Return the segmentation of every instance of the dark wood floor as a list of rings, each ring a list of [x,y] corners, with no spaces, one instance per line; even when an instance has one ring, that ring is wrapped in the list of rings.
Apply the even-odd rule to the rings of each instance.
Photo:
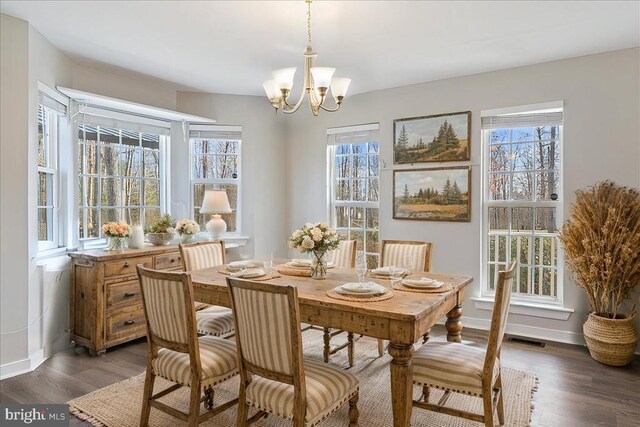
[[[539,387],[533,398],[535,407],[532,419],[533,426],[573,427],[594,426],[609,426],[628,427],[640,425],[640,356],[625,368],[615,368],[602,365],[591,359],[586,348],[549,342],[544,349],[523,344],[505,343],[503,350],[503,364],[513,368],[535,372],[539,379]],[[77,348],[56,354],[33,372],[0,382],[0,403],[63,403],[87,393],[143,372],[146,361],[146,341],[139,340],[108,351],[104,356],[90,357],[84,348]],[[467,329],[463,333],[465,340],[484,342],[487,336],[484,332]],[[442,335],[445,331],[440,326],[432,330],[432,336]],[[87,425],[74,419],[70,425],[75,426]]]

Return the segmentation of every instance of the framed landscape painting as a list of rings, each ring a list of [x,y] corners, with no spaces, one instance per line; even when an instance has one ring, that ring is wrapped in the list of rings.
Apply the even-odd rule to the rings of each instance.
[[[430,162],[465,161],[470,160],[470,140],[471,112],[452,113],[394,120],[394,164]]]
[[[393,214],[394,219],[470,222],[471,196],[471,167],[454,167],[450,168],[418,169],[412,170],[394,170],[393,187],[394,191],[393,196],[394,203]]]

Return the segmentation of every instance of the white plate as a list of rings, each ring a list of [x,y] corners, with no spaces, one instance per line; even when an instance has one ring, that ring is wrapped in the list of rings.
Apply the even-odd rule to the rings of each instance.
[[[391,276],[391,272],[389,268],[390,267],[380,267],[382,268],[377,268],[372,270],[372,273],[383,276]],[[400,268],[396,268],[397,269],[393,272],[396,273],[394,274],[401,275],[405,273],[405,269]]]
[[[367,282],[362,285],[359,283],[347,283],[340,286],[339,287],[340,290],[347,293],[368,294],[378,293],[382,293],[386,292],[386,288],[372,282]]]
[[[229,267],[234,268],[241,268],[248,267],[249,263],[249,261],[233,261],[228,264]]]
[[[249,269],[235,273],[232,274],[233,277],[246,278],[250,278],[261,277],[265,275],[266,274],[264,270],[256,268],[257,269]]]
[[[424,278],[427,280],[404,279],[402,282],[404,285],[412,288],[435,289],[439,288],[443,286],[443,282],[436,281],[432,279],[428,279]]]

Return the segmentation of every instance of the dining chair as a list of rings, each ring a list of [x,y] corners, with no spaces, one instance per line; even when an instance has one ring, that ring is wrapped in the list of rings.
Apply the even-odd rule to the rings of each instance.
[[[187,244],[180,244],[179,248],[184,271],[191,271],[215,267],[226,264],[225,246],[223,241],[206,241]],[[228,338],[234,334],[234,329],[233,316],[230,309],[222,306],[214,306],[196,302],[196,320],[198,332],[202,334]]]
[[[237,397],[214,408],[214,386],[238,374],[238,363],[236,346],[233,341],[211,336],[198,337],[196,327],[191,277],[189,273],[155,271],[138,264],[137,269],[141,287],[142,298],[147,330],[148,354],[140,425],[147,427],[152,407],[187,422],[189,427],[193,427],[206,420],[233,406],[238,402]],[[186,413],[157,400],[183,387],[190,387],[189,413]],[[153,395],[155,376],[159,376],[175,384]],[[204,402],[207,411],[200,415],[200,406]]]
[[[243,427],[267,414],[272,414],[293,422],[294,427],[309,427],[318,424],[349,401],[349,426],[357,426],[359,415],[357,404],[359,396],[359,384],[357,378],[351,374],[330,365],[303,358],[297,287],[278,285],[227,278],[237,332],[236,337],[240,374],[240,391],[237,426]],[[259,410],[254,416],[247,420],[249,405]]]
[[[413,406],[420,408],[460,417],[483,423],[487,426],[494,427],[494,412],[497,412],[499,424],[504,425],[504,403],[500,363],[501,347],[506,325],[516,263],[512,262],[506,271],[499,271],[490,330],[486,349],[479,348],[459,343],[439,342],[428,342],[417,350],[413,358],[413,385],[423,386],[423,393],[419,400],[413,401]],[[451,392],[455,392],[480,397],[483,401],[483,414],[469,412],[445,406]],[[429,403],[430,386],[445,391],[437,403]]]

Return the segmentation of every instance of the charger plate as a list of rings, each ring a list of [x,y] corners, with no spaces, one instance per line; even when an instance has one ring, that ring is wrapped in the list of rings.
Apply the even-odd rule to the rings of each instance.
[[[445,293],[450,291],[453,289],[449,283],[443,283],[443,285],[437,288],[423,288],[419,289],[410,287],[405,285],[400,282],[398,282],[391,285],[394,290],[410,292],[423,293]]]
[[[272,271],[265,271],[265,275],[256,277],[246,278],[247,279],[245,280],[260,281],[264,281],[272,279],[281,277],[281,275],[276,272]],[[218,271],[219,273],[233,277],[231,272],[225,269],[219,269]],[[241,277],[236,277],[240,279],[246,279],[242,277]]]
[[[372,294],[348,295],[337,292],[333,289],[326,291],[327,296],[334,299],[355,302],[371,302],[382,301],[387,300],[393,298],[393,292],[389,290],[383,294]]]

